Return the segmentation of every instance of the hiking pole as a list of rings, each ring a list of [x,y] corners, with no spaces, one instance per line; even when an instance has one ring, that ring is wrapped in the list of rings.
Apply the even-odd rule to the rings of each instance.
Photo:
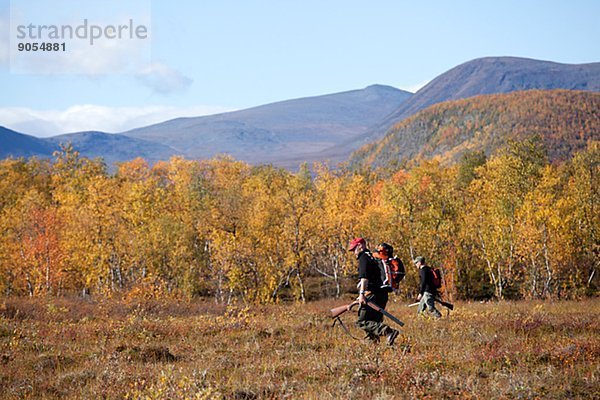
[[[413,303],[406,306],[408,307],[412,307],[417,306],[421,303],[419,302],[415,302],[417,303]]]

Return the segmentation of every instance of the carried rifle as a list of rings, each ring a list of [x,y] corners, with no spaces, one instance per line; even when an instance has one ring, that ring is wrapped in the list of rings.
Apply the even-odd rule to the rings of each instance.
[[[434,301],[449,309],[449,310],[453,310],[454,309],[454,305],[437,298],[435,298]],[[417,302],[415,303],[410,304],[406,307],[412,307],[417,306],[421,303]]]
[[[374,303],[367,301],[366,304],[368,306],[372,309],[381,313],[396,323],[401,327],[405,325],[402,321]],[[348,305],[343,305],[330,310],[331,316],[333,318],[339,318],[340,315],[347,311],[349,311],[356,305],[360,303],[356,300]]]
[[[340,306],[332,309],[330,310],[331,316],[332,318],[336,318],[340,316],[342,314],[346,312],[351,310],[352,308],[358,304],[359,304],[357,299],[355,301],[349,304]]]
[[[352,339],[357,340],[361,339],[354,337],[348,328],[344,324],[340,317],[340,315],[346,312],[351,310],[355,305],[359,304],[357,299],[355,301],[349,304],[337,307],[330,310],[331,316],[334,320],[332,326],[334,328],[337,322],[343,329]]]
[[[450,303],[449,303],[437,298],[434,299],[434,300],[443,306],[449,309],[449,310],[453,310],[454,309],[454,305]]]

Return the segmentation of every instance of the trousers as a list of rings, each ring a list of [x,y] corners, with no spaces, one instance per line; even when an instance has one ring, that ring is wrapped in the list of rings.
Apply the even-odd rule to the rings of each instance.
[[[417,314],[422,314],[427,311],[436,319],[441,317],[441,313],[437,309],[435,306],[435,300],[434,294],[429,292],[425,291],[422,296],[418,306]]]
[[[385,336],[391,333],[394,329],[383,323],[383,314],[366,305],[361,305],[358,311],[358,318],[356,324],[356,326],[366,332],[367,336],[372,337]],[[379,291],[370,294],[366,297],[367,301],[372,302],[383,308],[387,305],[388,297],[388,292]]]

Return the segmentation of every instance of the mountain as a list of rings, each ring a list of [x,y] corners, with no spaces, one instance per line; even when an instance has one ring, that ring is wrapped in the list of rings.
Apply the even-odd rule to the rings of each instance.
[[[116,162],[121,162],[141,157],[151,163],[161,160],[168,160],[172,155],[182,154],[174,149],[162,144],[145,140],[130,137],[118,134],[112,134],[94,131],[89,131],[60,135],[45,139],[49,143],[58,148],[60,143],[71,143],[75,149],[83,156],[90,158],[102,157],[108,166],[112,166]]]
[[[60,144],[70,142],[81,155],[91,158],[103,157],[109,167],[115,162],[141,157],[150,162],[169,159],[172,155],[182,155],[191,159],[209,158],[222,153],[228,153],[239,159],[254,163],[269,163],[294,168],[304,161],[324,160],[319,152],[327,148],[348,142],[367,131],[370,127],[410,97],[411,93],[381,85],[373,85],[364,89],[278,102],[239,111],[195,118],[180,118],[118,134],[110,134],[93,131],[72,133],[41,139],[8,130],[0,138],[0,156],[26,156],[35,155],[50,157]],[[351,149],[340,152],[334,150],[326,157],[332,162],[342,161],[350,155]]]
[[[0,158],[6,158],[10,156],[15,157],[28,157],[35,156],[43,158],[52,156],[53,151],[57,150],[57,148],[43,139],[38,138],[17,132],[0,126]]]
[[[561,89],[595,91],[600,91],[600,63],[578,64],[562,64],[553,62],[513,57],[488,57],[477,59],[461,64],[438,76],[417,92],[365,135],[365,140],[374,140],[380,138],[395,124],[423,109],[431,105],[445,101],[466,98],[484,94],[505,93],[533,89]]]
[[[172,155],[176,155],[177,151],[167,146],[121,135],[98,132],[83,132],[61,135],[49,138],[37,138],[2,127],[0,127],[0,158],[13,157],[27,157],[36,156],[40,158],[51,158],[54,151],[60,150],[60,144],[72,143],[73,147],[83,156],[90,158],[103,157],[109,168],[115,162],[130,160],[141,156],[150,162],[169,159]]]
[[[326,157],[333,162],[346,160],[352,150],[335,151],[340,145],[354,140],[411,97],[412,93],[381,85],[373,85],[364,89],[313,97],[302,98],[274,103],[238,111],[209,116],[176,119],[122,133],[127,136],[168,145],[189,158],[209,158],[221,153],[228,153],[238,159],[253,163],[272,163],[279,166],[294,167],[304,161],[323,161],[322,150],[330,149]]]
[[[349,163],[354,166],[367,165],[378,167],[415,159],[438,157],[449,163],[456,162],[468,150],[482,150],[489,155],[506,144],[508,140],[519,140],[532,135],[540,135],[544,140],[550,160],[559,160],[568,158],[575,152],[584,148],[588,140],[600,140],[600,93],[593,92],[562,90],[531,90],[504,94],[486,95],[436,104],[406,119],[392,127],[383,139],[363,147],[352,155]]]

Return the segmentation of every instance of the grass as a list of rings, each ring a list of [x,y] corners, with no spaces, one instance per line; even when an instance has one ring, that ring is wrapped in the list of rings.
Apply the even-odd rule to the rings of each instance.
[[[302,398],[315,399],[470,398],[543,399],[600,398],[600,302],[596,299],[574,302],[546,302],[458,303],[455,311],[438,322],[419,318],[400,301],[390,303],[388,310],[407,323],[394,348],[350,339],[337,326],[333,331],[326,311],[349,300],[327,300],[305,304],[225,307],[206,302],[147,301],[136,303],[107,300],[95,302],[64,299],[9,299],[0,301],[0,397],[10,399],[37,398],[225,399]],[[351,330],[356,315],[346,314],[343,318]]]

